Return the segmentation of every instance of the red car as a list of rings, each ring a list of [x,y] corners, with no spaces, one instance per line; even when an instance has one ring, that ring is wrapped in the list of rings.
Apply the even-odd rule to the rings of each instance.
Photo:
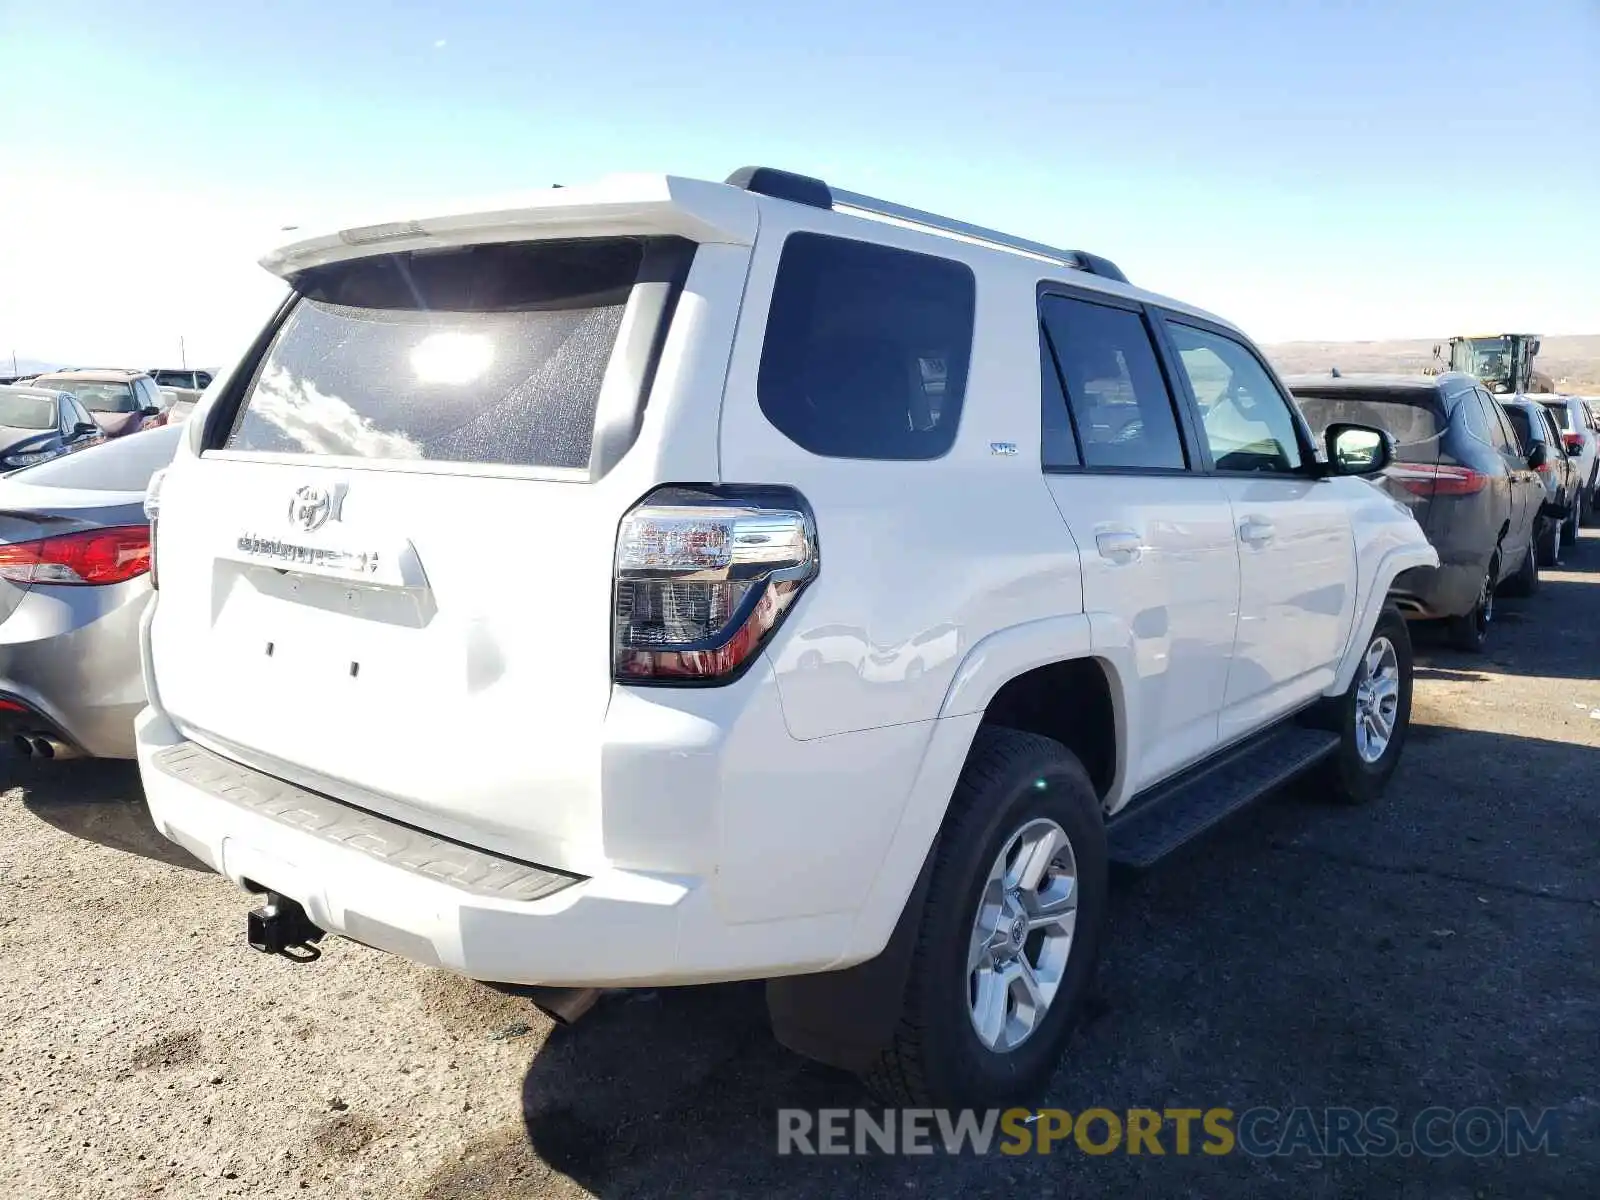
[[[76,369],[54,372],[40,376],[33,386],[72,393],[108,438],[118,438],[145,428],[155,427],[165,423],[165,408],[161,394],[153,378],[144,371],[119,369]]]

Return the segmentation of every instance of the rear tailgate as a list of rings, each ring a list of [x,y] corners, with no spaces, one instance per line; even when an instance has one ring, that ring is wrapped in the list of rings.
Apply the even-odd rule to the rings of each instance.
[[[1379,427],[1395,437],[1397,448],[1395,463],[1380,478],[1380,483],[1391,496],[1407,505],[1422,528],[1428,531],[1446,418],[1432,391],[1395,391],[1379,389],[1297,387],[1294,395],[1320,443],[1327,426],[1341,421]]]
[[[239,371],[239,395],[221,395],[204,431],[213,446],[171,473],[162,489],[158,539],[160,589],[151,654],[162,707],[192,736],[261,769],[458,839],[544,863],[582,869],[597,840],[601,736],[610,693],[612,566],[619,519],[668,470],[714,479],[715,436],[700,439],[686,461],[663,450],[680,355],[664,354],[664,340],[697,337],[672,317],[695,247],[683,239],[610,236],[376,255],[308,269],[295,278],[299,299],[258,364]]]

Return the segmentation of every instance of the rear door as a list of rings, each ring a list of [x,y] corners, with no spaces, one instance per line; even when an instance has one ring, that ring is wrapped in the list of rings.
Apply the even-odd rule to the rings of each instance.
[[[1165,330],[1196,412],[1207,464],[1229,500],[1240,561],[1240,596],[1237,639],[1228,674],[1220,725],[1221,740],[1232,741],[1320,694],[1332,681],[1353,617],[1357,581],[1349,486],[1366,487],[1365,482],[1320,478],[1314,473],[1311,445],[1292,404],[1254,349],[1225,329],[1167,313]]]
[[[683,239],[611,236],[375,255],[301,273],[295,301],[257,360],[244,365],[207,415],[202,454],[171,473],[162,492],[158,538],[160,599],[152,632],[152,658],[163,706],[188,734],[244,761],[432,828],[543,861],[569,861],[572,841],[595,832],[583,801],[597,783],[601,728],[609,696],[613,551],[620,517],[662,478],[716,481],[714,421],[723,365],[668,337],[695,247]],[[692,331],[726,344],[748,251],[718,246],[696,278]],[[692,424],[689,436],[672,436],[676,420]],[[693,412],[671,398],[692,392]]]

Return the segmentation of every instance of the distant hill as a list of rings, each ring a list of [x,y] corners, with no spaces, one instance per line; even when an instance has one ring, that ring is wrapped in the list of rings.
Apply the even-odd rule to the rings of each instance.
[[[1347,374],[1358,372],[1418,372],[1432,363],[1433,339],[1344,342],[1290,342],[1262,347],[1281,373],[1325,372],[1334,367]],[[1600,396],[1600,334],[1585,335],[1548,335],[1541,338],[1541,350],[1535,361],[1537,369],[1552,376],[1559,391]]]

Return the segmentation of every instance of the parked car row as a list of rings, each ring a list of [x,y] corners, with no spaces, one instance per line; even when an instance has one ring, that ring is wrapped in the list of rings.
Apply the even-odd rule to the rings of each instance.
[[[1439,553],[1440,565],[1412,570],[1395,582],[1394,601],[1409,619],[1444,619],[1452,641],[1462,649],[1481,650],[1490,632],[1496,594],[1528,596],[1538,589],[1540,569],[1557,565],[1562,546],[1571,545],[1586,514],[1596,511],[1598,419],[1589,403],[1576,397],[1492,396],[1481,381],[1462,372],[1436,375],[1301,375],[1286,379],[1314,431],[1335,422],[1358,420],[1383,428],[1396,442],[1396,463],[1381,477],[1384,489],[1409,507]]]
[[[1375,801],[1397,768],[1409,725],[1413,656],[1405,617],[1467,615],[1486,630],[1495,589],[1537,577],[1540,534],[1570,515],[1568,453],[1542,405],[1492,399],[1472,377],[1298,380],[1301,408],[1246,333],[1202,309],[1137,288],[1105,257],[1052,248],[761,167],[717,183],[658,176],[554,190],[524,207],[403,219],[296,242],[263,260],[294,292],[242,363],[205,392],[201,421],[141,434],[0,481],[0,713],[27,754],[136,753],[155,828],[266,902],[245,923],[255,949],[281,951],[333,933],[480,979],[535,985],[542,1004],[575,1016],[604,988],[764,978],[775,1034],[796,1051],[854,1071],[889,1103],[993,1107],[1034,1096],[1054,1071],[1094,972],[1111,863],[1144,868],[1294,776],[1343,804]]]

